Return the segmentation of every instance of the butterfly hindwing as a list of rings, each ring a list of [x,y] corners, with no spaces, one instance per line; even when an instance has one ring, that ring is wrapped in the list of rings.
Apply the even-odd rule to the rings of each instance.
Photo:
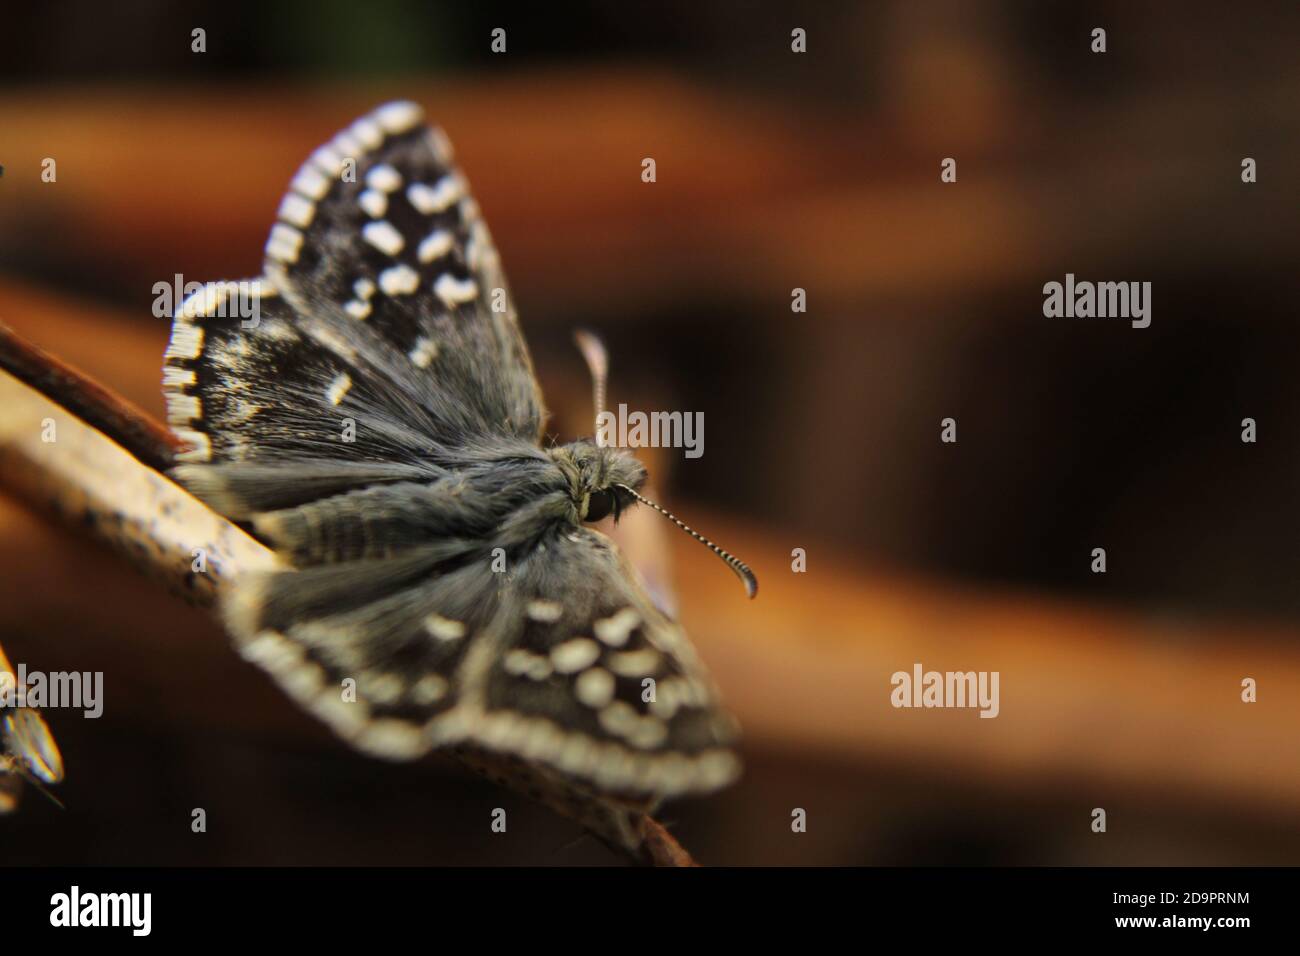
[[[458,675],[473,634],[482,633],[492,616],[491,591],[494,583],[486,562],[463,560],[476,549],[473,543],[444,541],[407,550],[401,555],[250,575],[239,580],[223,606],[224,618],[242,655],[270,673],[292,696],[358,749],[392,759],[413,759],[439,743],[440,720],[455,710],[461,699]]]
[[[461,679],[472,703],[483,708],[468,731],[471,738],[530,759],[609,792],[660,797],[719,788],[734,780],[740,765],[730,748],[738,735],[734,720],[721,707],[717,692],[681,628],[655,607],[623,557],[606,537],[588,528],[560,533],[525,561],[511,579],[505,613],[509,624],[497,631],[495,652],[479,671],[470,660]]]
[[[376,483],[433,478],[446,473],[435,461],[446,449],[428,436],[430,425],[390,379],[363,373],[360,361],[350,363],[308,336],[300,317],[267,279],[252,283],[213,283],[189,298],[178,312],[163,368],[169,423],[187,447],[178,454],[180,476],[196,493],[233,518]],[[242,319],[222,307],[244,287],[253,289],[258,305],[255,318]]]
[[[553,536],[511,572],[494,571],[491,558],[471,541],[447,540],[408,549],[400,555],[258,575],[238,582],[225,619],[245,657],[267,670],[295,697],[356,747],[392,759],[410,759],[438,746],[470,744],[523,758],[602,792],[654,798],[715,789],[733,780],[740,766],[730,748],[736,737],[735,723],[720,707],[715,690],[678,626],[656,610],[607,538],[583,528]]]

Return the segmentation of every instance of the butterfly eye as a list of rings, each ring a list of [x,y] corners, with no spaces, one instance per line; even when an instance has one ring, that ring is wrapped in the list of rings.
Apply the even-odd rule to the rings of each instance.
[[[583,520],[589,522],[596,522],[608,516],[614,508],[615,502],[613,491],[609,488],[591,492],[588,499],[587,510]]]

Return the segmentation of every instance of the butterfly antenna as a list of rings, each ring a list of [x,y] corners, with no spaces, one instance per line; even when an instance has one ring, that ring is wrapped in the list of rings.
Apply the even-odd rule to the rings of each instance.
[[[627,485],[619,484],[615,486],[629,493],[640,502],[652,508],[669,519],[685,532],[706,546],[722,559],[742,581],[750,598],[755,597],[758,586],[756,576],[748,565],[735,556],[692,529],[672,514],[654,502],[646,498]]]
[[[592,378],[594,413],[596,421],[595,436],[599,447],[600,443],[599,416],[605,411],[606,384],[608,372],[608,354],[602,342],[595,334],[585,330],[577,330],[574,335],[575,341],[587,365]]]

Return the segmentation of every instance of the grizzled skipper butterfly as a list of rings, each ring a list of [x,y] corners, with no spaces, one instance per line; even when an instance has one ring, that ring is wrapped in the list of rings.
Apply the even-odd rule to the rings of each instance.
[[[241,576],[223,600],[223,617],[242,655],[267,670],[294,698],[361,751],[400,761],[443,747],[497,767],[527,768],[528,780],[550,794],[584,794],[646,807],[665,797],[716,790],[736,778],[735,727],[680,627],[655,607],[610,539],[585,525],[641,502],[646,469],[625,451],[585,440],[544,448],[542,398],[493,243],[442,132],[425,126],[418,106],[396,101],[364,117],[312,154],[293,179],[270,234],[254,320],[219,319],[225,298],[244,284],[209,284],[176,314],[163,372],[170,424],[187,446],[173,475],[217,511],[246,524],[285,561],[285,570]],[[603,409],[605,357],[595,338],[579,336]],[[662,512],[721,556],[754,594],[757,580],[746,565]]]

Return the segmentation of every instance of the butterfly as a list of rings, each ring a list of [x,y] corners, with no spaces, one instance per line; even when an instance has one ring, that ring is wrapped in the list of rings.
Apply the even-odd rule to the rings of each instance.
[[[64,774],[61,754],[52,734],[39,712],[27,704],[25,687],[19,684],[15,671],[4,652],[0,649],[0,759],[0,814],[11,812],[17,807],[23,779],[39,789],[54,802],[61,806],[44,785],[61,783]]]
[[[172,475],[212,508],[243,524],[278,553],[284,569],[240,575],[222,601],[222,617],[238,649],[355,748],[380,757],[407,761],[438,747],[516,767],[566,792],[612,796],[640,805],[726,786],[739,774],[736,725],[680,626],[656,607],[619,549],[589,524],[644,502],[722,555],[754,595],[753,571],[639,494],[647,471],[629,452],[587,439],[544,447],[544,404],[495,246],[443,132],[426,125],[418,105],[394,101],[357,121],[313,153],[293,178],[266,246],[263,276],[253,283],[209,283],[178,309],[163,367],[169,424],[185,445]],[[255,318],[230,318],[230,298],[256,288]],[[603,356],[592,338],[583,346],[603,396]]]

